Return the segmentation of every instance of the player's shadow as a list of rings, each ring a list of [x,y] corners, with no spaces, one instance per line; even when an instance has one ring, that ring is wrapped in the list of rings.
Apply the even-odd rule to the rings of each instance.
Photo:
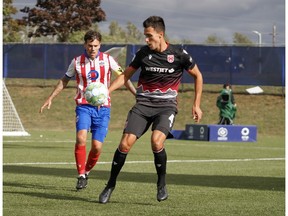
[[[238,176],[204,175],[178,174],[167,174],[167,182],[168,184],[212,187],[227,188],[249,189],[258,190],[285,191],[285,177],[272,177],[250,176]],[[36,175],[49,176],[53,176],[69,178],[75,178],[75,169],[69,168],[54,168],[26,166],[22,166],[4,165],[3,170],[4,178],[7,173],[19,174]],[[157,179],[156,173],[133,173],[124,171],[119,174],[118,181],[136,182],[151,183],[155,183]],[[91,178],[99,179],[104,180],[108,180],[111,171],[101,171],[97,170],[91,174]],[[5,181],[4,184],[5,187]]]
[[[8,194],[21,195],[25,195],[34,197],[50,199],[57,200],[63,200],[80,201],[91,202],[95,202],[95,200],[90,200],[92,199],[85,198],[78,196],[72,197],[74,196],[68,195],[61,195],[58,193],[53,194],[49,193],[41,192],[29,192],[25,191],[11,192],[5,192],[4,190],[3,195]]]

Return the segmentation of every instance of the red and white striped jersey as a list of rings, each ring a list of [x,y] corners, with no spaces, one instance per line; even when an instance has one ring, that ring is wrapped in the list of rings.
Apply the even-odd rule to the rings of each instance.
[[[99,81],[107,86],[107,88],[110,86],[111,70],[115,72],[119,75],[124,71],[119,64],[115,60],[112,56],[102,52],[99,52],[96,58],[93,60],[88,57],[86,53],[74,58],[71,62],[65,75],[70,78],[76,76],[76,80],[77,88],[75,99],[77,105],[84,104],[88,104],[84,97],[84,92],[87,86],[92,82],[99,82]],[[111,103],[110,94],[107,102],[102,106],[110,107]]]

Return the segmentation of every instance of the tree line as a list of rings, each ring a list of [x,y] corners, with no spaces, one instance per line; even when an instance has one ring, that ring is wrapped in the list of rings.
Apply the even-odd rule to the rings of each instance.
[[[98,23],[106,21],[106,14],[101,7],[101,0],[64,0],[60,1],[56,0],[37,0],[35,7],[31,8],[26,6],[19,10],[26,15],[19,19],[14,19],[13,16],[19,12],[16,7],[13,6],[13,0],[3,0],[3,42],[12,42],[33,43],[37,42],[46,43],[56,42],[60,43],[64,42],[75,43],[83,43],[83,36],[87,30],[92,29],[99,31],[105,39],[105,43],[123,43],[144,44],[144,35],[132,22],[128,22],[125,27],[119,25],[117,21],[110,22],[108,32],[104,32],[99,29]],[[255,45],[246,35],[237,32],[233,34],[233,43],[236,45]],[[227,44],[226,42],[215,34],[209,35],[203,43],[209,45],[223,45]],[[170,42],[178,44],[193,44],[193,41],[185,39],[181,40],[176,40],[172,38],[167,38]]]

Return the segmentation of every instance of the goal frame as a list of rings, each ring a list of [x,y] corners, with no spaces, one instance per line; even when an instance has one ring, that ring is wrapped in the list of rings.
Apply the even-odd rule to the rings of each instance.
[[[3,110],[2,117],[2,136],[30,136],[30,134],[26,131],[25,130],[17,111],[12,100],[8,90],[6,87],[4,80],[2,80],[2,89],[3,87],[2,94],[3,92],[2,98]],[[14,121],[13,123],[16,125],[15,129],[11,128],[5,128],[7,124],[9,124],[8,120],[5,116],[6,112],[4,111],[8,109],[4,107],[7,106],[9,107],[9,115],[13,115]]]

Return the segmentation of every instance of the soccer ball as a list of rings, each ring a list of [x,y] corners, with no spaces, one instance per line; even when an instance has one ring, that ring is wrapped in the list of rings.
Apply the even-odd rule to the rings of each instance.
[[[87,102],[92,105],[95,106],[100,106],[104,104],[107,101],[108,97],[108,90],[106,86],[103,83],[99,82],[92,82],[92,83],[88,85],[85,91],[84,96]]]

